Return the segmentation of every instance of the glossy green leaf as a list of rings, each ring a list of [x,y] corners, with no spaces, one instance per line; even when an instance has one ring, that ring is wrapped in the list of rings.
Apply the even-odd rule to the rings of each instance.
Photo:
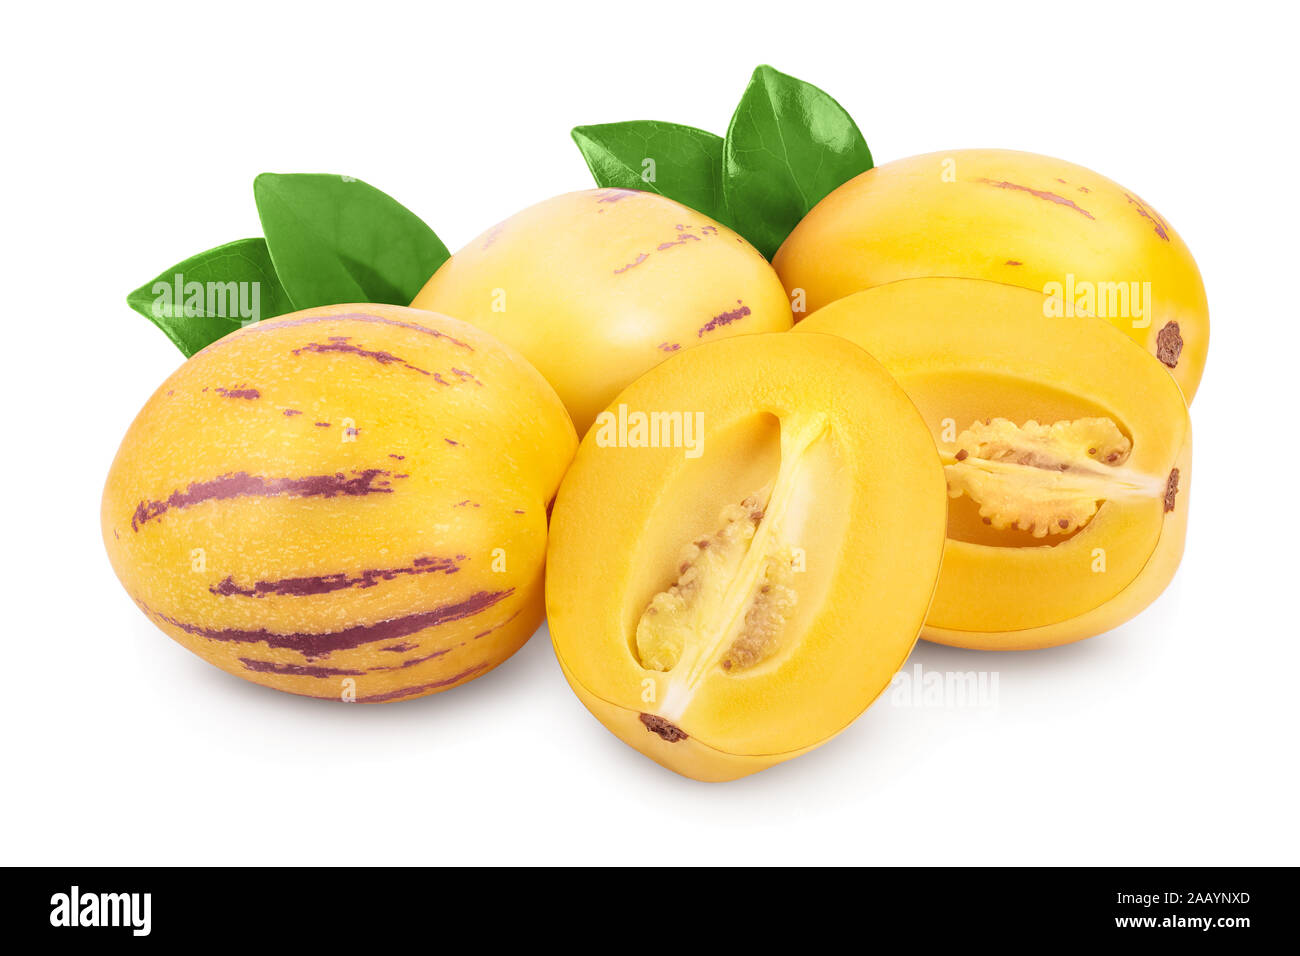
[[[788,234],[813,206],[838,186],[872,167],[872,159],[865,140],[851,117],[832,97],[816,87],[763,65],[756,69],[731,120],[723,149],[722,194],[736,229],[770,259]]]
[[[723,139],[715,134],[689,126],[659,121],[631,121],[575,127],[571,134],[598,185],[654,192],[681,203],[720,222],[727,222],[721,188]]]
[[[293,311],[293,305],[277,277],[266,242],[259,238],[239,240],[219,246],[182,261],[130,293],[127,303],[159,327],[187,358],[226,334],[252,322]]]
[[[393,198],[357,179],[336,175],[263,173],[255,179],[254,194],[263,229],[277,273],[296,309],[348,302],[370,302],[408,305],[436,269],[450,256],[446,247],[427,225]]]

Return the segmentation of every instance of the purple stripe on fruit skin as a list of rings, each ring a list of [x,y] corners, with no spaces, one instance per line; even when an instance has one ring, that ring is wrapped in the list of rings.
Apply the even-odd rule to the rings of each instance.
[[[691,233],[680,233],[677,239],[660,243],[657,247],[656,251],[665,251],[674,247],[685,244],[687,240],[700,241],[699,237]]]
[[[301,415],[302,413],[301,411],[296,409],[291,408],[287,408],[283,410],[284,416],[289,417]]]
[[[723,312],[715,316],[711,320],[698,330],[697,337],[702,337],[707,333],[715,329],[729,324],[751,314],[750,308],[737,299],[738,308],[733,310]]]
[[[213,390],[225,398],[255,400],[260,398],[262,393],[257,389],[244,387],[229,389],[218,387]]]
[[[354,355],[359,357],[373,360],[384,366],[398,365],[426,376],[432,374],[427,370],[416,366],[396,355],[387,351],[366,349],[350,343],[347,336],[330,336],[328,343],[312,342],[291,351],[293,355],[298,356],[305,352],[320,354],[336,353]]]
[[[357,477],[348,478],[341,472],[330,475],[270,478],[241,472],[229,473],[210,480],[192,483],[183,491],[174,491],[165,499],[139,502],[132,517],[132,530],[138,531],[140,525],[161,516],[170,510],[187,508],[210,500],[225,500],[238,497],[311,497],[360,496],[375,493],[392,493],[392,489],[383,484],[377,484],[376,479],[389,477],[389,472],[379,469],[367,469],[353,474]]]
[[[375,667],[370,669],[372,671],[391,671],[405,669],[440,657],[450,652],[453,648],[443,648],[419,657],[406,660],[396,665],[388,665]]]
[[[503,627],[513,621],[522,612],[522,608],[520,608],[504,620],[474,635],[472,640],[476,640],[488,635]]]
[[[289,318],[264,320],[248,327],[260,331],[276,328],[292,327],[332,321],[353,321],[387,325],[402,328],[443,339],[459,347],[471,352],[475,351],[474,347],[440,330],[430,327],[377,315],[365,313],[344,313],[337,315],[312,315]],[[204,348],[203,352],[220,346],[230,340],[224,337]]]
[[[405,641],[379,649],[384,652],[403,653],[415,649],[418,645],[414,643]]]
[[[363,676],[368,673],[401,670],[442,656],[450,652],[450,649],[442,649],[421,657],[405,661],[397,665],[375,667],[362,670],[276,662],[240,657],[239,661],[246,670],[259,673],[269,673],[284,676],[298,676],[322,679],[327,678],[351,676]]]
[[[1014,190],[1024,192],[1041,199],[1070,208],[1091,220],[1096,219],[1090,212],[1079,206],[1071,200],[1049,191],[1036,189],[1020,184],[986,178],[978,178],[976,182],[993,186],[997,188]]]
[[[379,703],[407,697],[445,687],[456,683],[487,668],[488,664],[484,662],[443,680],[428,683],[385,693],[356,698],[356,703]]]
[[[261,628],[256,630],[210,628],[178,620],[157,612],[153,616],[160,621],[191,635],[224,643],[263,643],[272,648],[285,648],[299,651],[309,660],[327,656],[336,651],[352,649],[366,644],[401,639],[428,628],[470,617],[493,606],[514,592],[514,587],[501,591],[476,593],[461,601],[408,615],[371,624],[354,625],[335,632],[274,633]]]
[[[608,187],[597,191],[597,203],[615,203],[623,199],[637,195],[637,191],[628,189],[613,187]]]
[[[1167,225],[1159,215],[1148,211],[1144,204],[1125,192],[1126,201],[1135,206],[1139,215],[1151,222],[1158,237],[1165,241],[1169,241],[1169,236],[1167,230]]]
[[[650,257],[645,253],[639,253],[636,259],[619,268],[613,269],[614,275],[622,274],[638,266],[644,262]]]
[[[363,570],[352,576],[345,572],[323,575],[294,577],[256,582],[247,587],[241,587],[229,576],[209,588],[210,593],[220,596],[238,596],[260,598],[268,595],[291,596],[311,596],[349,588],[365,589],[401,576],[434,573],[454,574],[459,570],[459,562],[467,558],[461,553],[453,558],[418,557],[407,567]]]
[[[285,676],[299,676],[315,678],[321,678],[364,675],[365,671],[272,662],[240,657],[239,660],[246,670],[259,673],[268,673]]]

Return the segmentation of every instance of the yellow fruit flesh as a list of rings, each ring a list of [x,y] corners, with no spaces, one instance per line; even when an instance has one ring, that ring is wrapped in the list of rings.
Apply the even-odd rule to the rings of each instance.
[[[842,334],[871,351],[899,381],[928,423],[943,459],[950,503],[943,573],[923,637],[961,646],[996,649],[1041,647],[1076,640],[1116,626],[1153,600],[1172,577],[1185,537],[1191,439],[1185,405],[1175,385],[1157,364],[1099,319],[1043,319],[1037,294],[1009,286],[966,279],[917,279],[898,282],[841,299],[799,325],[798,330]]]
[[[1006,150],[955,150],[906,158],[870,170],[835,190],[812,210],[787,239],[772,261],[789,293],[801,292],[805,307],[798,319],[844,296],[898,280],[921,277],[955,277],[985,279],[1046,293],[1058,314],[1101,316],[1161,361],[1179,383],[1190,404],[1204,369],[1209,336],[1208,306],[1200,274],[1188,248],[1164,218],[1135,193],[1085,168],[1049,157]]]
[[[663,764],[697,779],[729,779],[791,757],[832,737],[869,704],[905,658],[932,594],[943,531],[943,480],[933,445],[906,398],[865,353],[831,336],[758,336],[740,337],[677,356],[630,387],[616,401],[634,408],[687,407],[705,415],[704,454],[693,460],[674,448],[601,447],[590,432],[558,496],[552,524],[547,604],[555,650],[576,692],[610,730]]]

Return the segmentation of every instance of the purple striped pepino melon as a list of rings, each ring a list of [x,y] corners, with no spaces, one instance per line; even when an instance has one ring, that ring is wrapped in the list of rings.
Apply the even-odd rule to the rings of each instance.
[[[481,330],[434,313],[387,305],[346,305],[310,310],[268,320],[233,333],[192,357],[156,391],[132,424],[110,469],[102,504],[102,530],[112,566],[132,599],[169,636],[228,673],[283,691],[322,698],[375,702],[407,699],[449,688],[479,676],[509,657],[541,625],[548,507],[576,447],[575,430],[557,394],[525,359]]]

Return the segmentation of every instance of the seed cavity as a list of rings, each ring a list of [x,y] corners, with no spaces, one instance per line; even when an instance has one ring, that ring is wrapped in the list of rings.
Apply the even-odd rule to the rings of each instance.
[[[745,616],[743,628],[731,644],[721,663],[723,670],[738,671],[754,667],[771,657],[780,648],[783,630],[797,603],[798,596],[794,586],[793,555],[786,546],[776,554],[767,556],[764,561],[763,582]]]
[[[1125,468],[1133,445],[1110,418],[1096,417],[1045,424],[1030,420],[1022,426],[1002,417],[975,423],[957,437],[958,450],[945,469],[951,499],[965,494],[978,504],[981,519],[998,530],[1015,529],[1032,534],[1034,538],[1071,534],[1088,523],[1106,499],[1164,496],[1168,510],[1170,499],[1166,482]]]
[[[804,570],[804,553],[799,545],[808,509],[813,505],[808,477],[809,449],[829,434],[825,416],[817,415],[797,421],[781,420],[781,461],[776,474],[762,489],[733,504],[723,506],[714,528],[683,547],[673,583],[649,598],[638,620],[630,649],[644,669],[666,674],[657,713],[679,724],[699,688],[709,679],[738,679],[782,657],[799,635],[791,622],[800,597],[795,586],[796,576]]]
[[[681,553],[676,583],[653,597],[637,625],[636,638],[637,656],[645,669],[666,672],[676,667],[688,646],[703,637],[719,618],[731,583],[736,579],[765,513],[760,496],[754,495],[722,511],[717,532],[688,544]],[[780,632],[798,599],[793,584],[793,549],[770,537],[739,633],[732,639],[720,664],[724,670],[743,669],[759,664],[778,649]]]

